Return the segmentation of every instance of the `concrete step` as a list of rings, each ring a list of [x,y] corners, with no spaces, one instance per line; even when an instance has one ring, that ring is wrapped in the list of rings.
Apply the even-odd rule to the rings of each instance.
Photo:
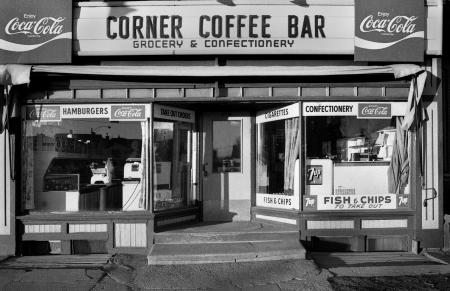
[[[181,244],[155,244],[150,252],[148,259],[148,265],[155,265],[190,264],[218,263],[231,262],[244,262],[273,260],[290,259],[304,259],[306,252],[301,243],[297,240],[281,241],[240,242],[211,243]]]
[[[275,241],[299,240],[299,231],[279,231],[277,232],[168,232],[156,233],[154,237],[155,244],[188,244],[209,243],[242,242],[252,242]]]

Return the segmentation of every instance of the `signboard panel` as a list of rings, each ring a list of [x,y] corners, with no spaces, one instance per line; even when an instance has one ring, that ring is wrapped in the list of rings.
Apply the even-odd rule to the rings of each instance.
[[[298,195],[291,195],[293,196],[285,195],[269,194],[257,193],[256,196],[256,205],[259,206],[264,207],[268,207],[282,209],[299,209],[299,199]]]
[[[88,105],[32,105],[26,106],[26,120],[34,120],[44,122],[60,121],[63,119],[80,119],[103,118],[113,121],[144,121],[151,116],[150,115],[149,105],[139,104],[92,104]]]
[[[364,118],[368,119],[370,118],[379,119],[390,118],[393,116],[402,116],[406,113],[407,103],[403,102],[385,102],[381,103],[357,102],[303,102],[303,116],[356,116],[359,118]]]
[[[228,54],[355,54],[355,7],[343,1],[326,1],[319,4],[313,2],[306,5],[299,5],[291,1],[243,1],[235,0],[231,6],[213,2],[207,3],[196,1],[178,1],[166,6],[164,2],[145,2],[112,7],[101,2],[95,3],[79,2],[75,12],[74,26],[75,50],[79,55],[111,55]],[[422,14],[421,23],[427,22],[426,43],[427,53],[440,55],[442,51],[442,7],[430,2],[427,7],[427,18]],[[398,39],[394,36],[383,35],[381,40],[369,39],[364,35],[357,35],[358,41],[393,42],[405,37],[399,34]],[[384,7],[380,11],[384,13],[391,8],[388,0],[382,2],[366,0],[373,6]],[[406,41],[402,41],[391,48],[400,50],[401,58],[409,40],[419,40],[410,36]],[[416,6],[409,4],[408,0],[403,0],[404,6],[414,12]],[[419,47],[423,56],[425,48],[424,36]],[[380,61],[385,57],[384,53],[378,56]],[[425,10],[423,1],[421,9]],[[420,30],[424,32],[425,24]]]
[[[425,11],[425,4],[424,0],[355,0],[355,61],[381,61],[410,62],[422,62],[424,58],[425,42],[425,26],[426,22]]]
[[[358,106],[358,118],[363,119],[389,119],[392,117],[391,104],[389,103],[359,103]]]
[[[384,194],[379,194],[377,195],[374,194],[370,195],[319,195],[303,196],[303,209],[306,211],[322,210],[329,211],[335,211],[380,210],[386,210],[391,209],[406,208],[409,206],[408,199],[408,195]]]
[[[279,108],[278,108],[257,112],[256,121],[257,124],[274,121],[287,119],[292,118],[299,117],[299,113],[300,107],[298,103],[297,103],[289,105]]]
[[[75,19],[76,31],[76,48],[79,55],[125,55],[148,54],[278,54],[282,52],[292,54],[320,54],[329,53],[331,47],[341,53],[351,54],[353,50],[353,6],[327,6],[271,5],[242,5],[228,6],[219,4],[215,5],[181,5],[168,6],[151,5],[147,6],[109,7],[80,7],[79,16]]]
[[[70,63],[72,52],[72,0],[41,0],[37,1],[21,0],[2,0],[2,9],[0,9],[0,64],[23,63],[35,64],[38,63]]]
[[[178,108],[156,104],[154,106],[154,117],[157,118],[172,120],[193,123],[195,123],[195,113],[194,111]]]

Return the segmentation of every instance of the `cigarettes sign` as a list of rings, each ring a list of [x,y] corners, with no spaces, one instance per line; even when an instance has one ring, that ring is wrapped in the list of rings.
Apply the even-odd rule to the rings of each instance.
[[[423,61],[425,46],[425,4],[423,0],[355,0],[355,60],[360,61],[374,61],[419,62]]]

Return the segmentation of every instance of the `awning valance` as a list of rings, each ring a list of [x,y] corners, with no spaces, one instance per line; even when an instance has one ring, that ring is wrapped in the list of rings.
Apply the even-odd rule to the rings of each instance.
[[[411,64],[396,64],[398,65],[376,66],[79,66],[65,65],[53,66],[41,65],[33,66],[32,72],[39,73],[54,73],[61,74],[119,76],[150,76],[173,77],[179,77],[183,76],[198,77],[263,76],[322,76],[347,75],[393,74],[395,78],[402,78],[410,75],[414,75],[423,70],[421,67]]]

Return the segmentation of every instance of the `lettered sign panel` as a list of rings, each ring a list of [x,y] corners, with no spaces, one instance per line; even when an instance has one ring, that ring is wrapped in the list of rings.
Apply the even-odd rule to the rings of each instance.
[[[425,11],[425,0],[355,0],[355,52],[354,57],[356,61],[383,61],[406,62],[423,62],[425,51],[425,26],[426,22]]]
[[[0,12],[0,64],[23,63],[35,64],[38,63],[70,63],[72,52],[72,0],[41,0],[37,1],[23,0],[2,0]]]
[[[305,6],[292,3],[279,5],[273,2],[262,5],[261,1],[249,4],[224,5],[214,2],[206,4],[202,1],[176,1],[169,5],[165,5],[146,3],[134,6],[91,7],[97,4],[84,4],[75,12],[76,38],[75,45],[79,55],[102,55],[183,54],[316,54],[329,53],[331,47],[337,52],[351,54],[353,50],[353,6]]]
[[[143,121],[150,117],[149,105],[141,104],[91,104],[87,105],[83,104],[84,105],[32,105],[26,106],[26,120],[33,120],[43,122],[61,121],[63,119],[78,119],[105,118],[114,121]]]

